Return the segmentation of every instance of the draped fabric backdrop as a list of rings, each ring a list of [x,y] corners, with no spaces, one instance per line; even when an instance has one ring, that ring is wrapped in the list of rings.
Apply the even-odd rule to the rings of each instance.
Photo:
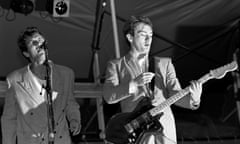
[[[178,69],[179,75],[186,75],[181,77],[187,77],[186,81],[196,78],[207,71],[210,68],[214,68],[228,61],[232,53],[236,46],[234,45],[238,40],[236,30],[225,34],[229,29],[234,28],[238,22],[240,14],[240,1],[236,0],[175,0],[171,1],[167,0],[120,0],[115,1],[116,15],[123,19],[118,19],[120,51],[121,55],[125,54],[128,49],[122,35],[121,29],[125,19],[129,18],[130,15],[145,15],[150,17],[153,22],[155,35],[151,55],[171,56],[175,61],[176,68]],[[11,71],[22,66],[26,63],[19,52],[16,42],[19,32],[27,26],[37,26],[41,30],[48,40],[49,57],[57,63],[63,64],[73,68],[78,79],[88,79],[91,73],[92,43],[97,0],[70,0],[70,16],[59,20],[53,20],[48,16],[40,15],[40,11],[36,11],[26,16],[22,14],[16,13],[16,18],[10,22],[6,19],[12,17],[12,12],[7,16],[7,10],[0,8],[0,67],[0,76],[5,77]],[[114,46],[113,35],[110,11],[110,1],[106,0],[106,12],[103,18],[102,31],[100,37],[99,52],[101,74],[104,76],[105,69],[107,60],[114,58]],[[166,41],[161,39],[161,37],[165,38],[175,43],[179,43],[186,48],[180,48]],[[1,0],[0,4],[6,0]],[[38,4],[42,1],[37,0]],[[214,39],[220,35],[220,38]],[[193,70],[188,70],[189,67]],[[43,3],[47,1],[42,0]]]

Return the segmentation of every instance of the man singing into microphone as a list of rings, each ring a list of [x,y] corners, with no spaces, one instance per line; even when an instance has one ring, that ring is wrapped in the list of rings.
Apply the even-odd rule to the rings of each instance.
[[[149,54],[152,41],[153,31],[152,23],[149,18],[142,16],[132,16],[125,24],[123,28],[124,35],[130,47],[130,51],[124,57],[109,61],[106,71],[106,77],[104,85],[104,97],[107,103],[111,104],[120,102],[121,110],[123,112],[133,112],[141,100],[145,97],[150,97],[152,105],[157,106],[168,98],[181,90],[180,84],[176,76],[175,70],[170,58],[165,58],[155,57],[153,64],[153,72],[149,72],[150,63]],[[169,107],[164,109],[163,114],[160,118],[159,121],[162,126],[162,131],[158,130],[146,133],[139,139],[140,143],[149,144],[157,143],[160,144],[175,144],[177,143],[174,117],[169,105]],[[202,90],[202,85],[194,81],[190,87],[190,93],[175,103],[177,105],[185,108],[194,109],[198,109],[200,102],[200,98]],[[148,86],[152,80],[154,76],[154,88],[151,93]],[[120,119],[116,123],[117,126],[122,123]],[[109,136],[116,132],[109,132]],[[116,134],[117,136],[122,134]]]
[[[8,85],[8,89],[5,96],[5,101],[3,113],[1,118],[2,136],[2,144],[48,144],[49,132],[49,125],[48,120],[49,116],[47,108],[46,78],[46,65],[43,63],[49,63],[51,70],[53,116],[55,122],[54,125],[54,144],[71,144],[71,140],[69,128],[72,135],[76,135],[80,132],[81,126],[80,112],[78,103],[75,100],[73,95],[74,85],[74,72],[69,68],[55,64],[46,58],[46,40],[36,27],[27,27],[26,30],[21,33],[18,39],[18,45],[24,57],[29,61],[28,65],[9,74],[6,79]]]

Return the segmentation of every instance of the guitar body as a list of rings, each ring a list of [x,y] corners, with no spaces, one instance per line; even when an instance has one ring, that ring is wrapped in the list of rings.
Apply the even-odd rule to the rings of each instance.
[[[133,112],[123,113],[119,113],[115,115],[112,117],[111,118],[107,124],[106,131],[106,140],[112,143],[117,144],[134,144],[138,140],[139,136],[143,134],[144,132],[145,131],[151,129],[157,129],[155,130],[161,129],[161,126],[158,120],[159,120],[160,117],[155,118],[157,120],[152,120],[155,119],[150,117],[148,118],[151,119],[151,122],[145,121],[142,119],[138,121],[138,122],[140,126],[132,132],[130,133],[126,130],[125,125],[129,123],[132,120],[136,118],[153,107],[151,104],[150,100],[147,98],[145,98],[141,100]]]

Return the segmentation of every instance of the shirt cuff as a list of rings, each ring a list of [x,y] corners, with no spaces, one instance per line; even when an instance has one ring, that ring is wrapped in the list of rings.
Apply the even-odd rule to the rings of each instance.
[[[137,92],[137,86],[132,80],[129,84],[129,94],[133,94]]]

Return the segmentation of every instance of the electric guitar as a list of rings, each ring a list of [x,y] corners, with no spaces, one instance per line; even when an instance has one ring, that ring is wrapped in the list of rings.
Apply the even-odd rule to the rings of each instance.
[[[133,112],[123,113],[119,113],[110,118],[109,122],[107,123],[106,130],[106,140],[109,142],[116,144],[137,144],[140,137],[146,130],[151,129],[161,129],[161,124],[159,124],[158,120],[161,116],[163,114],[162,111],[164,108],[168,107],[173,104],[180,99],[185,96],[189,93],[190,86],[189,86],[184,89],[183,89],[176,94],[170,97],[156,107],[153,107],[150,100],[145,98],[141,101],[139,103]],[[204,83],[211,79],[220,79],[224,77],[226,73],[232,71],[237,70],[238,66],[236,61],[234,61],[214,70],[210,70],[210,72],[201,77],[198,81],[199,82],[203,84]]]

